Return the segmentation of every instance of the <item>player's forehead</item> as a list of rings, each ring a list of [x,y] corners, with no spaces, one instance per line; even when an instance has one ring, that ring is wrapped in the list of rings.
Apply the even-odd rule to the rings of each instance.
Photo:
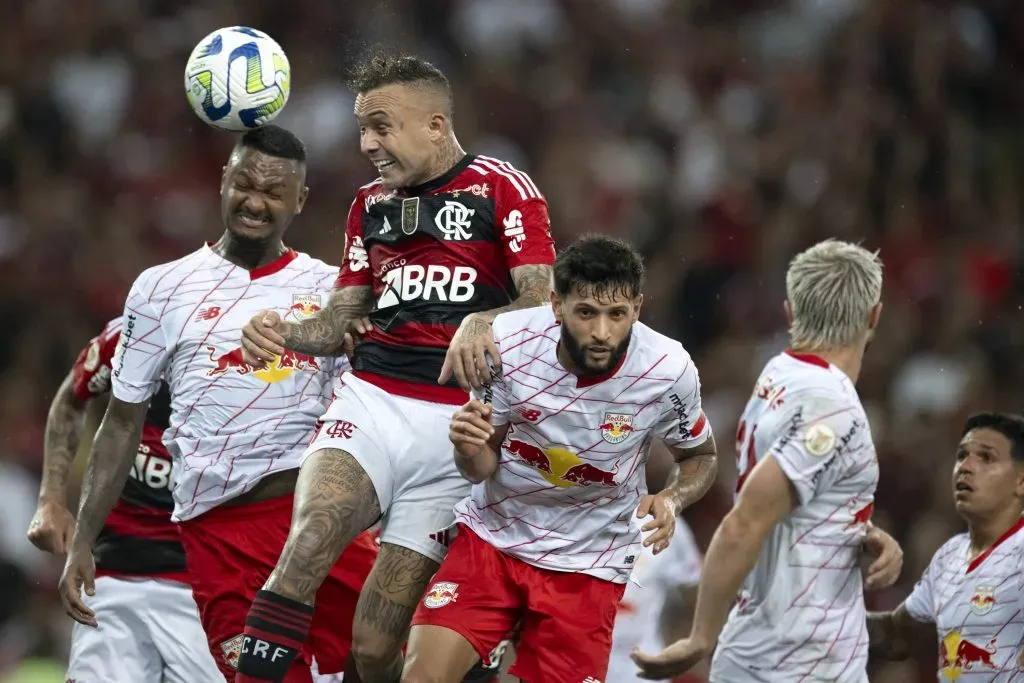
[[[242,147],[234,151],[231,160],[231,167],[235,174],[253,179],[257,181],[288,181],[292,180],[301,182],[302,178],[301,164],[295,160],[273,156],[252,148]]]
[[[628,308],[636,302],[631,292],[625,286],[609,285],[602,285],[580,284],[571,288],[565,302],[571,306],[581,306],[601,309]]]
[[[982,427],[970,430],[960,441],[959,447],[960,451],[986,451],[1009,457],[1011,455],[1012,445],[1009,439],[997,430]]]
[[[392,118],[397,116],[407,109],[414,100],[413,88],[406,84],[396,83],[385,85],[357,94],[354,105],[354,114],[358,120],[363,121],[378,118]]]

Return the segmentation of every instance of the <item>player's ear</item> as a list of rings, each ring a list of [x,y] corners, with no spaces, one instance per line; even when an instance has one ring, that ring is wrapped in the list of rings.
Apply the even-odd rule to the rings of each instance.
[[[880,317],[883,305],[880,301],[872,309],[869,314],[868,329],[873,330],[877,327]]]
[[[432,140],[437,141],[444,137],[448,129],[448,122],[444,115],[440,113],[435,113],[430,118],[428,122],[428,131]]]
[[[793,326],[794,320],[790,304],[788,300],[784,300],[783,305],[787,323],[787,327],[790,328]]]
[[[639,294],[635,300],[632,321],[634,324],[638,321],[641,308],[644,300],[643,293]]]
[[[555,318],[558,323],[562,323],[562,302],[554,290],[551,291],[550,299]]]
[[[309,190],[308,186],[304,186],[300,189],[297,201],[296,209],[295,213],[300,214],[303,209],[309,194]]]

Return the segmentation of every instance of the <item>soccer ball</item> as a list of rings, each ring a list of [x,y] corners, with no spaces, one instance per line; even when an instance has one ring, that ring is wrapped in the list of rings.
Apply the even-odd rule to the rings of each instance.
[[[247,27],[235,26],[220,29],[211,33],[201,40],[191,53],[185,69],[184,82],[187,98],[195,113],[207,124],[223,130],[241,132],[267,124],[279,115],[287,103],[290,92],[290,64],[282,48],[268,34]]]

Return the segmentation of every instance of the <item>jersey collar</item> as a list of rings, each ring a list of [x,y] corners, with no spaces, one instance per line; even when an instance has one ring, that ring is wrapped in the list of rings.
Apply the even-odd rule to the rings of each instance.
[[[295,250],[288,248],[286,252],[272,262],[257,267],[248,271],[249,275],[251,281],[274,274],[282,270],[299,256]],[[220,259],[227,260],[218,254],[212,252],[212,248],[215,244],[215,242],[206,241],[205,246]]]
[[[785,352],[788,356],[805,363],[821,367],[826,369],[830,367],[830,363],[819,356],[813,354],[796,352],[791,349],[786,349]]]
[[[467,154],[449,170],[440,176],[434,179],[418,185],[405,188],[402,194],[409,196],[416,196],[429,193],[439,189],[450,183],[470,165],[475,160],[476,156]]]

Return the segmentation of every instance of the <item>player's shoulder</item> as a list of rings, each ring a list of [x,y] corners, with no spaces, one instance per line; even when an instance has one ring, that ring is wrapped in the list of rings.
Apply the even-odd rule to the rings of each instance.
[[[475,155],[471,159],[464,173],[484,178],[489,183],[493,185],[496,193],[509,192],[511,197],[520,201],[537,200],[545,200],[543,195],[528,173],[519,169],[509,162],[485,155]]]
[[[970,542],[969,535],[965,532],[953,536],[940,546],[933,555],[929,564],[939,569],[941,569],[949,565],[951,561],[959,563],[966,557]]]
[[[328,278],[336,278],[339,271],[339,267],[328,263],[318,258],[312,256],[304,252],[297,251],[294,263],[295,267],[303,272],[309,273],[312,277],[317,279]]]
[[[788,397],[791,404],[799,400],[805,402],[820,402],[833,406],[860,406],[860,400],[852,381],[843,371],[818,356],[799,353],[787,350],[770,359],[761,374],[755,392],[760,391],[770,384],[772,394],[784,393]]]
[[[214,261],[211,257],[215,256],[207,244],[198,249],[177,259],[152,266],[141,272],[133,284],[133,289],[138,295],[148,299],[160,298],[161,293],[168,293],[175,290],[176,286],[186,279],[202,270],[205,263],[212,265]]]
[[[633,325],[630,355],[639,358],[656,362],[664,369],[680,372],[692,364],[692,358],[681,342],[657,331],[643,323],[638,322]]]
[[[547,330],[558,325],[552,307],[548,304],[499,314],[493,321],[493,331],[495,340],[502,348],[519,343],[527,338],[536,338]]]

